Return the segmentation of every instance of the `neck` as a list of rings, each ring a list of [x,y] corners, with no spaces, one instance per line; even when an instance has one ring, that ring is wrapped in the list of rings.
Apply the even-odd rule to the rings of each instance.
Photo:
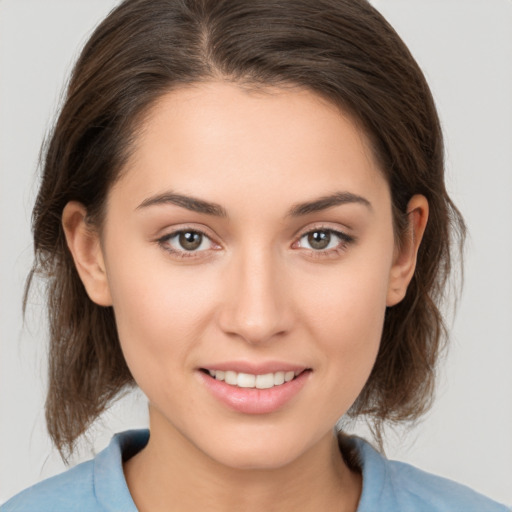
[[[172,510],[186,511],[205,510],[216,512],[243,510],[247,512],[258,511],[300,512],[324,510],[355,512],[360,495],[362,483],[360,475],[350,470],[343,461],[334,432],[327,435],[293,462],[277,468],[265,469],[243,469],[230,467],[220,463],[202,452],[176,430],[159,428],[158,421],[150,421],[151,427],[150,441],[144,449],[126,462],[124,467],[127,483],[138,510],[156,512]]]

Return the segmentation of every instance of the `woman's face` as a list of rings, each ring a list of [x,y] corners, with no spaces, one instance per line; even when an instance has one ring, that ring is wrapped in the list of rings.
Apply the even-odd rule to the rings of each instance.
[[[267,89],[263,92],[248,92],[233,84],[209,83],[170,92],[156,103],[145,123],[129,163],[109,194],[98,265],[105,278],[104,291],[90,293],[95,301],[113,306],[123,352],[134,378],[150,401],[152,436],[175,436],[191,447],[230,467],[259,468],[279,467],[299,457],[332,435],[333,426],[354,402],[368,378],[378,352],[386,306],[398,301],[402,260],[395,250],[389,189],[370,152],[365,138],[350,119],[312,93],[302,90]]]

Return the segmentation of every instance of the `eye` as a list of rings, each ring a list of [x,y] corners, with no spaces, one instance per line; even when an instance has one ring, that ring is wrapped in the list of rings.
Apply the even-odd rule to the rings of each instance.
[[[319,253],[332,252],[330,251],[336,252],[345,248],[350,243],[354,241],[353,237],[341,232],[332,229],[322,228],[317,228],[302,235],[297,242],[297,247],[307,249]]]
[[[212,241],[205,233],[197,230],[187,229],[183,229],[164,236],[158,240],[159,245],[172,254],[181,257],[191,257],[199,253],[220,247]]]

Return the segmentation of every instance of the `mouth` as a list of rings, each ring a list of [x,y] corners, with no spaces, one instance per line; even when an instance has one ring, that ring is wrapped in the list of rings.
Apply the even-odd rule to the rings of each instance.
[[[231,386],[240,388],[269,389],[280,386],[295,379],[305,372],[311,370],[307,369],[293,371],[279,371],[271,373],[261,374],[256,374],[237,372],[230,370],[219,370],[202,368],[201,371],[218,381],[222,381]]]
[[[276,363],[268,363],[260,368],[239,362],[234,362],[217,366],[213,368],[199,368],[199,374],[206,389],[218,400],[228,408],[244,414],[266,414],[278,411],[292,400],[306,385],[312,372],[311,368],[283,365]]]

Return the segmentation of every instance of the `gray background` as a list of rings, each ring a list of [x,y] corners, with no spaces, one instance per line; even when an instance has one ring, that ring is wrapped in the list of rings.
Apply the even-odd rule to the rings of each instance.
[[[441,370],[438,398],[430,415],[405,437],[401,431],[390,435],[386,454],[464,483],[505,503],[512,504],[512,193],[512,2],[508,0],[373,0],[376,5],[401,34],[427,75],[438,103],[447,138],[448,189],[465,216],[470,232],[466,261],[465,287],[452,328],[452,341],[449,355]],[[45,326],[42,299],[36,295],[31,298],[25,326],[20,315],[24,279],[31,262],[30,212],[37,187],[35,171],[41,139],[52,122],[66,77],[77,52],[99,20],[117,3],[109,0],[0,0],[0,503],[26,486],[65,469],[46,435],[42,410],[45,386]],[[113,431],[146,425],[145,402],[139,391],[120,401],[92,431],[94,451],[105,447]],[[91,457],[91,450],[85,445],[74,462]]]

